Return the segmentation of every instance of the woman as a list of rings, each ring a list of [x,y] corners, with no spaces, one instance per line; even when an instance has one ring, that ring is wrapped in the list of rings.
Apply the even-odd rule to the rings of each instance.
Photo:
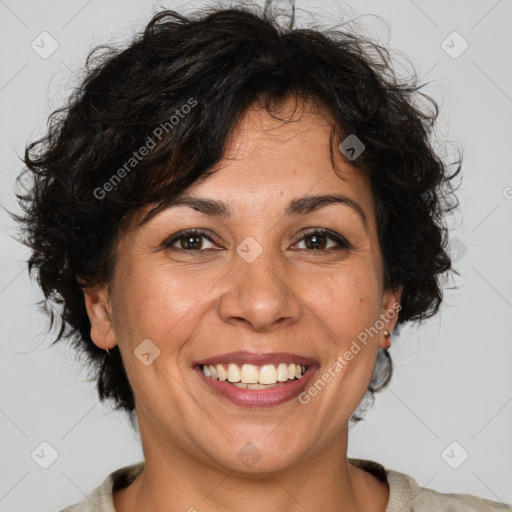
[[[358,418],[358,405],[387,384],[391,375],[390,347],[396,326],[436,314],[442,298],[442,278],[451,269],[442,215],[451,202],[453,172],[432,149],[429,138],[438,110],[417,107],[418,87],[395,78],[385,49],[340,30],[328,33],[280,27],[269,5],[262,13],[257,8],[211,9],[186,18],[169,10],[158,13],[129,48],[90,59],[87,76],[67,107],[53,115],[48,136],[28,146],[25,161],[33,181],[21,201],[26,242],[33,250],[30,263],[48,300],[62,305],[60,339],[69,338],[98,371],[98,393],[138,420],[145,461],[113,472],[87,499],[65,511],[271,510],[394,511],[512,510],[510,506],[467,495],[442,494],[419,487],[413,478],[370,461],[346,458],[349,421]]]

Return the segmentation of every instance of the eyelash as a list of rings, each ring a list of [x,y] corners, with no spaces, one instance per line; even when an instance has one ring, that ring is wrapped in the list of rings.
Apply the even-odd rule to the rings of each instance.
[[[348,249],[353,249],[353,246],[344,237],[324,228],[315,228],[309,230],[302,234],[302,236],[296,243],[300,242],[305,238],[312,235],[324,235],[339,245],[336,247],[332,247],[328,249],[322,249],[318,250],[310,249],[301,249],[309,252],[326,253],[333,250]],[[199,235],[209,240],[210,242],[215,243],[215,242],[205,231],[198,229],[190,229],[181,232],[164,241],[162,245],[165,248],[173,248],[172,245],[176,242],[191,235]],[[191,253],[199,253],[204,252],[209,249],[194,250],[196,249],[189,250],[175,247],[175,249]]]

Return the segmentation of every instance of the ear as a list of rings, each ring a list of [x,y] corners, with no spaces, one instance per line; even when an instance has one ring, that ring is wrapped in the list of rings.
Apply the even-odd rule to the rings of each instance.
[[[401,306],[400,302],[402,293],[402,287],[396,288],[389,288],[384,291],[380,318],[384,324],[384,326],[381,330],[379,340],[379,346],[382,348],[389,348],[391,340],[391,336],[385,336],[384,332],[387,331],[392,334],[397,322],[399,311],[401,310]]]
[[[108,295],[106,289],[95,289],[85,288],[84,291],[85,304],[91,327],[90,335],[92,340],[99,348],[106,349],[110,349],[117,345],[117,342],[113,328],[112,319]]]

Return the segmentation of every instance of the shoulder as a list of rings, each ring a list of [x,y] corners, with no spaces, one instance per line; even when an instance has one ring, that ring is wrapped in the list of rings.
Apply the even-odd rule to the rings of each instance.
[[[69,506],[59,512],[115,512],[113,500],[113,491],[126,486],[133,481],[138,474],[143,470],[144,463],[137,463],[116,470],[108,475],[101,485],[96,488],[88,494],[86,498],[82,501]]]
[[[466,512],[512,512],[512,506],[502,503],[489,500],[468,494],[441,493],[429,488],[419,486],[415,479],[408,475],[390,470],[386,470],[390,487],[390,497],[387,512],[409,511],[420,512],[426,511],[447,512],[457,510],[463,510]]]
[[[389,485],[389,499],[386,512],[448,512],[460,510],[467,512],[512,512],[512,506],[467,494],[444,494],[420,485],[409,475],[388,469],[375,462],[358,459],[349,459],[349,462],[370,472],[380,479],[386,478]]]

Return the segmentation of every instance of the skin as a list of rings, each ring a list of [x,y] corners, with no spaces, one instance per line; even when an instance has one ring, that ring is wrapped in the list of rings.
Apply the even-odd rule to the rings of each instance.
[[[113,494],[116,511],[187,511],[192,507],[203,512],[245,510],[249,511],[290,512],[307,510],[384,512],[389,498],[389,485],[347,462],[348,422],[368,387],[379,347],[385,347],[384,329],[393,331],[396,315],[367,344],[306,406],[294,399],[270,408],[242,408],[217,395],[199,379],[192,367],[192,361],[231,351],[289,352],[316,359],[320,365],[315,381],[349,348],[354,339],[400,301],[400,290],[384,289],[382,259],[377,236],[374,204],[368,180],[336,150],[332,167],[329,150],[330,124],[311,108],[294,115],[294,123],[282,124],[256,105],[248,109],[231,138],[216,173],[190,188],[189,194],[228,202],[233,217],[219,219],[184,206],[166,209],[141,226],[134,220],[117,247],[115,270],[109,286],[86,291],[86,305],[91,323],[91,339],[102,349],[118,345],[136,398],[136,409],[145,459],[145,471],[129,486]],[[284,213],[289,202],[298,196],[340,193],[359,203],[367,222],[351,207],[334,203],[307,214],[287,217]],[[198,238],[194,255],[182,247],[186,240],[177,240],[171,249],[162,245],[170,236],[191,228],[203,229],[218,239]],[[307,228],[326,228],[346,238],[354,248],[340,248],[332,238],[320,236],[324,251],[316,249],[311,236],[303,237]],[[145,367],[132,353],[144,339],[150,339],[161,352],[151,365]],[[236,247],[250,235],[264,251],[250,264],[237,254]],[[247,442],[252,442],[263,456],[254,466],[248,468],[236,455]],[[280,112],[292,114],[294,104],[287,100]]]

